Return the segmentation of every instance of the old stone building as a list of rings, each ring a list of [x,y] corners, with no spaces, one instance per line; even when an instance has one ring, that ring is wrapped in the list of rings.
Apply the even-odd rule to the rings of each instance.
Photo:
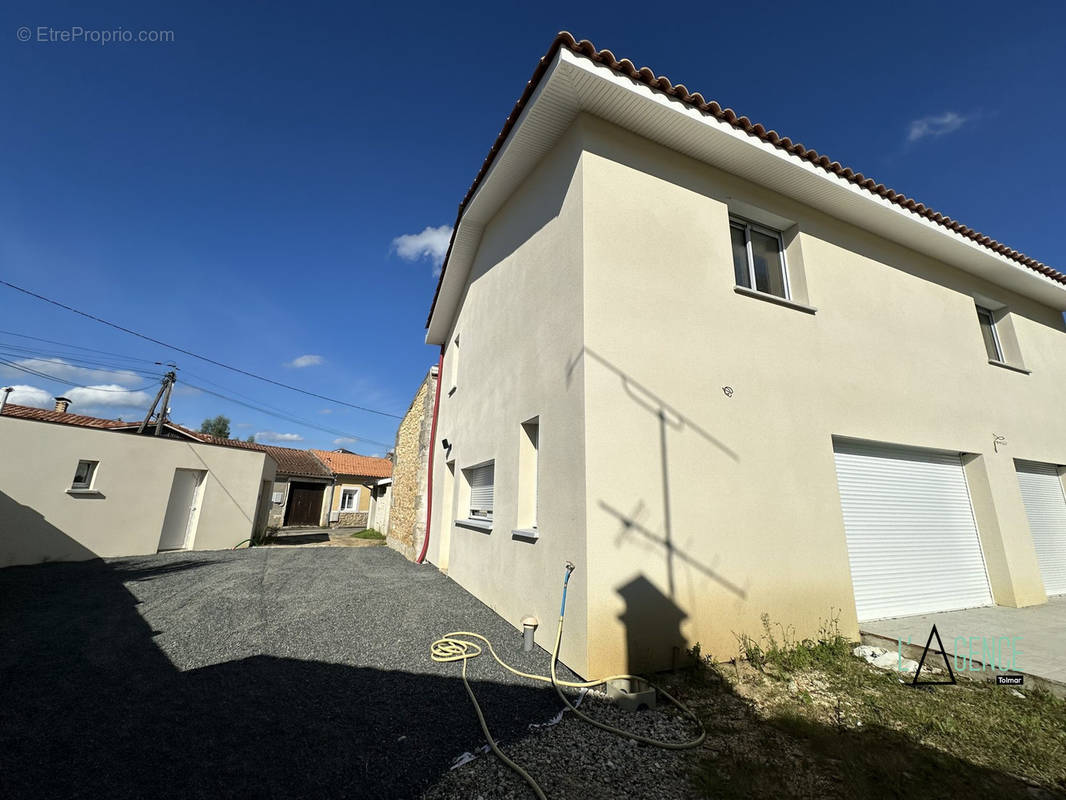
[[[394,457],[391,510],[386,543],[410,559],[416,558],[425,533],[428,468],[433,406],[438,378],[435,365],[422,382],[398,429]]]

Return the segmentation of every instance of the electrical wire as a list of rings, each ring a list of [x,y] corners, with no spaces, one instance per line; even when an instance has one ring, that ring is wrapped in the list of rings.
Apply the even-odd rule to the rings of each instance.
[[[329,428],[286,414],[273,411],[251,403],[245,402],[183,380],[183,385],[193,388],[212,396],[285,421],[335,435],[341,437],[350,438],[363,442],[388,448],[392,448],[393,444],[379,441],[347,432]]]
[[[544,791],[529,773],[503,753],[490,733],[482,711],[467,678],[467,662],[482,654],[480,644],[456,637],[469,637],[483,642],[497,663],[515,675],[536,681],[550,683],[569,710],[586,722],[616,735],[663,749],[678,750],[696,748],[706,740],[706,729],[697,714],[663,689],[638,676],[621,674],[590,681],[564,681],[557,678],[557,667],[562,638],[568,582],[574,566],[568,561],[564,581],[558,628],[550,660],[549,677],[521,671],[504,662],[494,650],[489,639],[480,634],[467,631],[450,632],[431,644],[431,660],[438,662],[461,662],[463,683],[470,697],[483,732],[492,751],[528,784],[539,800],[547,800]],[[641,681],[666,698],[697,726],[699,733],[695,738],[680,742],[663,741],[644,736],[595,720],[577,708],[564,694],[561,687],[590,688],[618,680]]]
[[[19,371],[45,379],[51,380],[74,387],[99,391],[119,393],[131,393],[143,391],[154,387],[155,384],[150,384],[146,386],[133,389],[122,388],[118,389],[96,386],[88,386],[71,382],[59,377],[41,372],[15,363],[0,359],[0,364]]]
[[[250,401],[255,399],[217,383],[201,375],[185,373],[197,380],[211,384],[221,391],[213,391],[185,380],[179,381],[182,385],[282,420],[332,434],[390,448],[392,444],[381,442],[348,432],[330,428],[296,417],[286,410],[267,404],[241,401],[229,395],[236,395]],[[33,362],[45,362],[66,366],[77,366],[95,371],[105,371],[101,367],[123,371],[142,377],[157,377],[157,375],[138,368],[69,356],[53,357],[48,351],[10,346],[0,341],[0,357],[21,358],[32,356]],[[121,390],[82,386],[32,367],[0,358],[0,363],[28,374],[38,377],[77,386],[115,392],[126,391],[133,392],[151,388],[155,384],[139,389]]]
[[[46,362],[66,366],[73,366],[97,372],[124,372],[144,376],[153,376],[157,375],[157,370],[150,371],[142,367],[133,367],[121,364],[93,360],[67,354],[61,354],[27,348],[14,347],[0,341],[0,355],[5,355],[10,358],[22,359],[37,362]]]
[[[151,364],[157,364],[160,362],[150,359],[127,355],[83,346],[29,335],[10,331],[0,330],[0,335],[6,335],[41,342],[103,355],[116,356],[125,359],[145,362]]]
[[[142,339],[225,369],[268,383],[329,402],[369,413],[396,419],[403,419],[400,415],[361,406],[284,383],[216,360],[138,332],[42,295],[1,279],[0,284],[19,292],[99,323]]]

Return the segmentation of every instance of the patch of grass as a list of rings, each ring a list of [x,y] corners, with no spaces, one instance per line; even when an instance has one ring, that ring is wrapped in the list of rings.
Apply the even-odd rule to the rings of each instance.
[[[697,647],[692,649],[698,663],[685,688],[685,701],[702,716],[709,733],[693,776],[694,787],[709,798],[776,797],[997,797],[1066,798],[1066,702],[1040,690],[1024,688],[1020,697],[995,683],[961,677],[958,686],[913,688],[894,672],[880,670],[851,655],[852,644],[839,634],[835,616],[831,616],[815,639],[797,641],[791,629],[773,626],[765,616],[761,638],[737,636],[746,664],[735,660],[729,669],[708,662]]]
[[[364,530],[355,532],[351,534],[350,538],[364,539],[369,540],[385,540],[385,535],[374,529],[368,529],[370,528]]]
[[[768,666],[785,675],[814,668],[826,668],[850,658],[851,645],[839,630],[839,610],[832,609],[828,618],[821,624],[817,638],[797,640],[794,626],[772,625],[768,614],[762,614],[763,635],[757,640],[746,634],[735,634],[740,648],[740,655],[755,669],[764,672]]]

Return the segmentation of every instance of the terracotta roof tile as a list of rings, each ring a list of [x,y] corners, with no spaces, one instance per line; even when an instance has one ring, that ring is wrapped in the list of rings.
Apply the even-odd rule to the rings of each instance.
[[[577,41],[569,32],[559,32],[539,63],[490,150],[460,206],[427,321],[428,328],[439,295],[459,224],[464,212],[559,49],[565,48],[673,98],[706,115],[711,116],[798,158],[809,162],[866,190],[967,238],[1056,282],[1066,284],[1065,274],[960,223],[841,164],[818,152],[764,127],[713,101],[707,102],[700,93],[692,93],[682,84],[673,84],[665,76],[658,76],[648,67],[637,68],[629,59],[618,60],[610,50],[599,50],[588,40]]]
[[[6,403],[2,412],[3,416],[65,424],[80,427],[107,429],[126,426],[131,423],[121,421],[56,411],[55,410],[34,408],[11,403]]]
[[[310,451],[275,446],[197,433],[197,438],[207,443],[234,448],[265,452],[273,458],[277,464],[277,474],[301,477],[329,478],[333,475],[329,468]]]
[[[343,453],[311,449],[311,452],[329,467],[335,474],[384,478],[392,476],[392,462],[388,459],[371,457],[350,453]]]

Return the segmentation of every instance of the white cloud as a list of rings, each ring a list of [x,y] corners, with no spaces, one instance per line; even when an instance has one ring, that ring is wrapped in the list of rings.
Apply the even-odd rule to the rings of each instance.
[[[317,413],[327,415],[332,413],[332,409],[326,408],[327,409],[322,409]]]
[[[442,265],[447,251],[452,231],[451,226],[444,226],[435,227],[426,227],[421,233],[400,235],[392,240],[392,248],[403,259],[409,261],[419,261],[428,258],[434,266],[434,274],[439,274]]]
[[[255,433],[255,442],[273,442],[277,443],[286,442],[296,442],[303,441],[303,436],[293,433],[283,433],[271,431],[263,431]]]
[[[321,355],[309,354],[299,356],[284,365],[291,368],[302,368],[324,364],[325,359]]]
[[[71,402],[70,411],[74,413],[85,413],[87,409],[100,408],[142,408],[146,411],[154,396],[144,391],[130,391],[124,387],[117,384],[101,384],[87,387],[74,387],[67,390],[64,394]]]
[[[333,444],[337,445],[352,444],[356,443],[358,440],[354,438],[345,437],[341,437],[333,440]]]
[[[973,119],[973,116],[965,116],[953,111],[949,111],[939,115],[933,115],[914,120],[909,123],[907,141],[914,142],[927,137],[937,137],[954,132]]]
[[[54,396],[45,390],[37,387],[26,385],[14,385],[13,390],[8,397],[8,402],[20,405],[46,409],[52,409],[54,406]]]
[[[149,383],[150,379],[129,371],[96,369],[76,366],[61,359],[38,359],[34,358],[15,361],[15,365],[40,372],[61,382],[102,385],[107,384],[118,384],[122,386],[135,385]],[[0,365],[0,375],[25,376],[25,373],[10,367]]]

